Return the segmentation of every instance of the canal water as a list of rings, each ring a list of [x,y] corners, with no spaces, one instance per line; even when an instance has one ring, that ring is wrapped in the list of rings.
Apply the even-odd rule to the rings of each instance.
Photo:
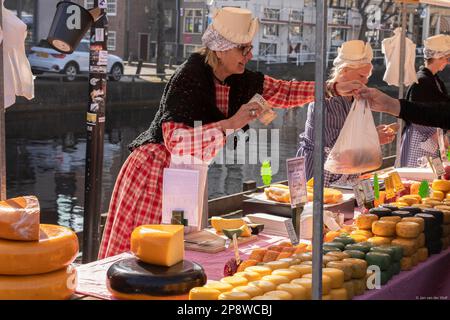
[[[41,205],[41,222],[63,225],[71,228],[76,231],[81,231],[83,227],[83,220],[86,138],[84,112],[64,111],[60,112],[6,112],[6,119],[7,194],[9,198],[24,195],[34,195],[38,197]],[[214,163],[210,166],[208,177],[208,190],[210,199],[242,191],[243,181],[253,180],[262,185],[260,173],[261,162],[271,155],[271,148],[279,146],[278,150],[272,150],[274,154],[278,153],[279,162],[272,168],[277,171],[273,177],[273,182],[286,179],[285,159],[296,156],[298,136],[304,129],[307,108],[295,108],[287,110],[277,110],[278,118],[267,128],[255,121],[251,126],[259,137],[267,136],[267,152],[261,151],[261,142],[258,146],[257,163],[248,163],[249,151],[247,147],[244,164]],[[121,167],[129,154],[127,146],[138,134],[147,129],[153,118],[157,107],[143,108],[123,109],[108,113],[105,132],[104,161],[102,184],[102,212],[107,212],[110,199],[116,178]],[[256,129],[270,129],[264,132]],[[392,153],[392,149],[387,153]]]

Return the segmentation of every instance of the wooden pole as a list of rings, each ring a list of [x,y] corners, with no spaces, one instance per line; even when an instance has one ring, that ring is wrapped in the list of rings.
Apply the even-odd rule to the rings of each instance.
[[[3,54],[3,46],[4,38],[0,46],[0,200],[6,200],[6,164],[5,133],[5,110],[4,87],[4,77]],[[0,26],[3,31],[3,6],[0,2]]]

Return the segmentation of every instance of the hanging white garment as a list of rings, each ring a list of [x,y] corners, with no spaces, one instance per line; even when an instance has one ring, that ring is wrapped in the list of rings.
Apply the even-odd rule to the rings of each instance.
[[[382,52],[385,56],[386,71],[383,78],[384,81],[391,85],[399,86],[400,62],[400,54],[401,38],[402,28],[395,28],[393,37],[387,38],[382,41]],[[408,38],[406,38],[404,73],[404,85],[407,86],[418,82],[415,68],[416,50],[416,45]]]
[[[3,39],[3,57],[4,79],[4,85],[5,107],[6,108],[14,104],[16,100],[16,96],[23,96],[28,99],[34,99],[34,80],[30,65],[25,52],[25,41],[27,34],[27,26],[16,16],[9,10],[4,7],[2,0],[3,24],[3,30],[0,25],[0,44]]]

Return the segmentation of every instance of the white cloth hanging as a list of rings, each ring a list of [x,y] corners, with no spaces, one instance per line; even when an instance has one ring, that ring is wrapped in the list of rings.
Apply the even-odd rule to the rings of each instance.
[[[25,52],[25,41],[27,34],[27,28],[26,24],[10,11],[3,6],[2,10],[3,30],[0,25],[0,44],[3,40],[4,95],[5,99],[5,108],[14,104],[16,100],[16,96],[23,96],[29,100],[34,98],[34,80],[30,65]]]
[[[401,38],[402,28],[395,28],[393,37],[387,38],[382,41],[382,53],[385,55],[386,71],[383,78],[384,81],[391,85],[399,86],[400,62],[400,56]],[[406,38],[404,73],[404,85],[407,86],[418,82],[415,68],[416,46],[409,38]]]

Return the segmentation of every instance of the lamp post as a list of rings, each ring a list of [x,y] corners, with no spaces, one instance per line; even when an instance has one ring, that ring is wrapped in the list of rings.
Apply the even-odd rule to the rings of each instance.
[[[108,22],[106,13],[107,5],[107,1],[101,0],[94,0],[94,7],[99,7],[103,16],[92,24],[90,33],[89,86],[89,96],[87,112],[87,130],[86,153],[85,182],[84,221],[83,236],[83,263],[91,262],[96,260],[101,237],[100,228],[101,203],[103,158],[104,148],[104,137],[106,102],[108,54],[107,48]]]

